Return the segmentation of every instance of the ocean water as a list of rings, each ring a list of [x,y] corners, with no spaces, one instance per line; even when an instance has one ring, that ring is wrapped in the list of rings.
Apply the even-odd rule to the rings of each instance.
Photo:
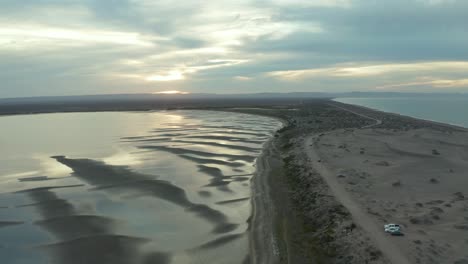
[[[73,263],[142,263],[243,263],[248,253],[248,220],[251,214],[251,191],[250,180],[255,171],[255,160],[260,154],[263,145],[282,124],[277,120],[253,115],[205,111],[168,111],[141,113],[65,113],[0,117],[0,262],[10,264]]]
[[[423,119],[456,125],[466,127],[468,127],[468,96],[459,96],[461,97],[421,98],[339,98],[334,101],[363,106],[387,112],[391,112]]]

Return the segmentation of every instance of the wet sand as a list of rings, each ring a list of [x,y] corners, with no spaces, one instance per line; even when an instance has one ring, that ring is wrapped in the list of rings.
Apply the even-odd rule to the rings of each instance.
[[[273,119],[241,114],[202,111],[199,115],[191,110],[192,115],[169,113],[167,119],[179,122],[167,123],[154,123],[148,118],[140,118],[135,125],[150,124],[149,128],[139,129],[124,136],[113,136],[109,141],[112,155],[101,155],[99,141],[89,144],[75,135],[73,139],[81,143],[64,148],[56,155],[43,156],[40,165],[49,166],[44,170],[34,168],[27,173],[14,162],[11,166],[12,173],[0,181],[2,200],[5,210],[0,216],[0,236],[9,236],[0,244],[0,256],[10,263],[96,263],[181,263],[247,263],[249,259],[249,223],[251,203],[250,182],[255,171],[254,163],[261,152],[263,144],[281,124]],[[46,153],[57,154],[55,147],[51,153],[42,147],[57,144],[53,138],[48,145],[46,137],[39,150]],[[257,123],[262,127],[248,129],[251,125],[241,124],[244,120],[253,124]],[[198,124],[186,126],[186,119]],[[53,176],[49,174],[53,169],[59,169]],[[56,118],[45,115],[43,119]],[[64,126],[60,117],[59,126]],[[93,152],[95,146],[99,153]]]
[[[277,232],[275,226],[280,218],[277,209],[280,206],[274,198],[273,188],[280,185],[274,182],[274,178],[278,177],[281,173],[281,163],[277,160],[279,157],[274,145],[273,140],[267,143],[262,154],[257,161],[257,169],[256,174],[253,179],[252,215],[249,227],[250,231],[250,263],[273,263],[281,263],[281,257],[288,255],[285,251],[280,256],[279,245],[282,239]]]

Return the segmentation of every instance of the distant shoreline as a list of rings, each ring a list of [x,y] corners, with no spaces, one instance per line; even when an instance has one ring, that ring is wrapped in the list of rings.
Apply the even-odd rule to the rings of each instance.
[[[397,115],[408,116],[413,118],[430,122],[458,127],[464,128],[468,128],[468,125],[454,123],[442,121],[434,120],[432,119],[415,116],[409,114],[396,112],[392,111],[388,111],[381,109],[376,108],[350,102],[342,102],[338,100],[341,99],[360,99],[362,98],[333,98],[332,101],[339,103],[351,105],[356,106],[373,111],[386,113],[387,114],[393,114]],[[372,98],[375,99],[390,99],[388,98],[383,97],[381,98]],[[368,98],[364,98],[362,99],[367,99]]]
[[[142,112],[168,110],[224,110],[237,112],[235,108],[239,110],[268,116],[275,117],[275,115],[264,111],[264,114],[254,110],[255,108],[260,109],[272,106],[280,106],[286,109],[294,108],[298,106],[302,103],[322,101],[326,100],[332,102],[357,107],[371,111],[392,115],[410,116],[394,112],[388,112],[378,109],[356,104],[349,104],[337,101],[338,99],[351,98],[349,97],[333,97],[304,98],[293,97],[281,98],[227,98],[223,100],[216,98],[203,98],[185,99],[177,98],[172,101],[169,97],[164,100],[144,99],[135,100],[131,99],[94,101],[67,101],[63,102],[57,101],[35,102],[23,102],[21,101],[17,104],[0,104],[0,116],[25,115],[29,115],[55,113],[82,113],[105,112]],[[442,125],[448,125],[456,127],[465,128],[463,125],[411,116],[411,118],[436,123]]]

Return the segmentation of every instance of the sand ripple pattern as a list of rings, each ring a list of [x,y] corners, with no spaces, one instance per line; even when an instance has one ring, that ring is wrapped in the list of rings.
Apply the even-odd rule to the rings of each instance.
[[[40,173],[24,176],[20,173],[12,178],[18,188],[10,191],[4,186],[0,195],[0,237],[5,236],[0,243],[0,257],[9,263],[106,264],[134,263],[138,264],[161,263],[243,263],[248,260],[248,220],[250,216],[250,181],[255,171],[254,163],[261,152],[263,145],[281,125],[276,120],[250,115],[203,111],[179,112],[167,112],[174,121],[169,122],[155,121],[155,125],[131,134],[125,133],[118,137],[109,149],[118,148],[128,160],[116,162],[113,157],[77,154],[72,150],[65,149],[58,153],[44,152],[49,157],[47,163],[66,172],[57,176]],[[166,118],[166,113],[158,113],[158,117]]]

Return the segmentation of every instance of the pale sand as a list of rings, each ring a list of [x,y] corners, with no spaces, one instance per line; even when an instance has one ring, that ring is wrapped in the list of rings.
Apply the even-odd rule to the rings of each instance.
[[[425,128],[406,131],[371,128],[338,130],[324,134],[306,137],[304,143],[312,165],[324,178],[335,196],[351,213],[355,221],[371,238],[375,244],[392,263],[451,263],[468,263],[468,132],[443,132]],[[405,237],[393,237],[383,232],[384,223],[402,223]]]
[[[468,139],[466,129],[373,110],[356,106],[321,100],[302,105],[300,111],[286,112],[275,109],[266,109],[257,113],[284,118],[286,127],[276,133],[272,146],[267,146],[257,163],[259,177],[254,177],[253,213],[251,227],[251,249],[252,263],[321,263],[354,264],[368,263],[379,264],[433,263],[468,264],[467,200],[463,197],[468,179],[462,176],[468,165],[467,145]],[[384,232],[383,224],[391,222],[402,224],[406,235],[402,237],[394,237]]]

